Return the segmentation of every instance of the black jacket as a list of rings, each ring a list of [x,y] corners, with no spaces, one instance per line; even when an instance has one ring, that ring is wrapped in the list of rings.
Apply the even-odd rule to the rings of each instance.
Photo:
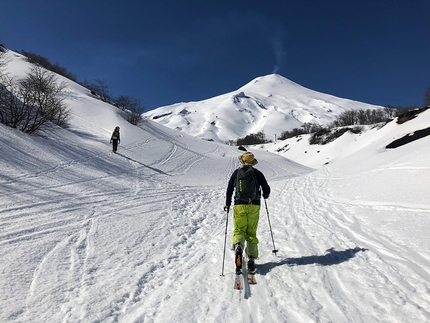
[[[263,192],[263,198],[267,199],[270,194],[270,188],[265,177],[262,172],[255,168],[253,168],[255,173],[256,178],[258,187],[258,194],[261,195],[261,188]],[[231,176],[227,186],[226,199],[226,206],[230,206],[232,201],[232,197],[235,187],[235,185],[238,169],[236,169]],[[251,204],[260,205],[260,200],[254,199]],[[235,201],[235,204],[247,204],[247,203],[239,201]],[[249,167],[253,166],[242,166],[245,170]]]
[[[113,141],[117,140],[119,144],[120,140],[120,135],[119,131],[114,131],[112,134],[110,141],[112,142]]]

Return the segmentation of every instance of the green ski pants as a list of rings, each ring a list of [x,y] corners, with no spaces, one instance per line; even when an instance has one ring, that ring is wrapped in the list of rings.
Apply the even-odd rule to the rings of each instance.
[[[234,205],[234,212],[233,219],[234,229],[232,241],[233,245],[240,243],[245,247],[245,240],[247,243],[245,251],[248,257],[252,256],[253,257],[258,258],[258,243],[259,241],[256,235],[258,225],[260,209],[260,205],[246,204],[240,204],[238,205]]]

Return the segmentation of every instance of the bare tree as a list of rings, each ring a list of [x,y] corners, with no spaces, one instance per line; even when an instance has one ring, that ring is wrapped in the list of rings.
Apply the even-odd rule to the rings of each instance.
[[[6,51],[7,51],[5,47],[0,43],[0,82],[3,75],[4,76],[6,73],[4,69],[9,61],[6,56]]]
[[[80,82],[81,85],[90,90],[93,95],[98,95],[98,92],[99,90],[97,85],[88,81],[86,78],[83,82]]]
[[[27,74],[26,78],[20,81],[14,79],[9,77],[3,77],[0,89],[0,121],[5,124],[12,127],[31,134],[48,125],[54,123],[63,126],[67,125],[67,121],[69,117],[69,112],[64,103],[64,98],[61,94],[65,87],[64,83],[57,84],[55,74],[35,65]]]
[[[378,109],[356,110],[349,110],[345,111],[338,115],[331,125],[331,127],[338,127],[356,125],[366,125],[375,124],[388,121],[392,119],[396,116],[396,109],[390,108],[388,107],[384,109]]]
[[[110,102],[111,100],[111,96],[109,92],[110,85],[108,84],[107,83],[105,80],[95,79],[96,85],[96,93],[100,96],[102,100],[106,102]]]
[[[64,67],[59,65],[59,63],[52,64],[49,59],[37,54],[28,52],[23,50],[22,49],[21,54],[25,56],[30,63],[38,65],[58,74],[70,79],[71,80],[76,82],[77,80],[76,75],[75,75],[70,72]]]
[[[6,66],[7,60],[6,62],[6,57],[5,53],[6,53],[3,49],[3,47],[0,43],[0,75],[2,75],[3,68]]]
[[[144,111],[144,108],[141,103],[140,100],[134,97],[128,96],[121,96],[115,101],[115,105],[119,108],[128,112],[129,116],[128,120],[131,124],[136,125],[142,120],[142,116],[141,116]]]

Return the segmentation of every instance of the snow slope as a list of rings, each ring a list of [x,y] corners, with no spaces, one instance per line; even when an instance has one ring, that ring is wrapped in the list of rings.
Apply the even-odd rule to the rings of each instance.
[[[308,122],[324,125],[331,123],[340,114],[344,111],[362,109],[381,109],[382,107],[341,98],[308,89],[277,74],[272,74],[257,78],[235,91],[202,101],[196,102],[179,103],[149,111],[144,114],[147,118],[160,123],[170,128],[180,130],[191,135],[220,142],[242,138],[249,134],[263,131],[268,139],[273,140],[276,134],[278,136],[284,131],[300,128],[303,123]]]
[[[355,153],[316,169],[305,167],[277,154],[256,150],[257,167],[264,172],[273,190],[267,205],[278,255],[274,256],[266,209],[262,208],[258,234],[260,241],[260,258],[257,262],[258,284],[239,291],[233,290],[233,255],[231,249],[226,252],[225,275],[221,276],[226,217],[223,211],[226,184],[231,173],[238,165],[239,149],[198,139],[147,120],[139,127],[131,126],[123,120],[121,111],[91,97],[85,89],[70,82],[66,96],[73,115],[70,130],[55,128],[43,137],[29,136],[1,125],[0,160],[0,322],[299,322],[430,322],[430,249],[428,233],[430,227],[429,178],[430,160],[429,137],[392,150],[385,150],[383,144],[391,135],[389,131]],[[121,127],[122,141],[117,155],[111,152],[108,138],[116,125]],[[231,240],[232,221],[229,213],[227,243]]]
[[[360,155],[362,149],[368,149],[384,151],[387,146],[394,141],[404,137],[410,136],[418,130],[427,129],[430,125],[430,108],[422,112],[417,114],[415,118],[404,123],[398,124],[397,118],[386,124],[382,124],[369,126],[363,126],[363,131],[357,135],[349,131],[345,133],[334,141],[324,145],[313,145],[309,144],[309,139],[312,135],[301,135],[274,143],[263,145],[264,149],[278,154],[304,165],[315,168],[318,168],[326,164],[331,163],[351,155],[355,156]],[[255,149],[261,149],[261,146],[256,146]]]

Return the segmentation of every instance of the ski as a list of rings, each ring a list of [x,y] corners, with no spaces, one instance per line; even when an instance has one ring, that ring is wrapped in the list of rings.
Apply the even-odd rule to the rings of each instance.
[[[241,269],[243,265],[242,250],[241,244],[237,244],[235,247],[235,261],[236,269],[234,285],[234,289],[239,290],[243,289],[244,285],[244,280]]]
[[[244,281],[242,273],[236,273],[235,276],[234,285],[234,289],[237,290],[242,290],[244,286]]]
[[[247,266],[247,272],[248,284],[252,285],[257,283],[255,275],[256,271],[254,260],[255,258],[251,256],[248,261]]]
[[[249,285],[253,285],[257,284],[256,273],[256,271],[250,272],[247,271],[245,275],[245,272],[236,272],[235,274],[234,285],[234,289],[237,290],[241,290],[243,289],[245,284],[244,285],[245,280],[247,281]]]
[[[255,271],[253,272],[248,272],[248,284],[252,285],[257,284],[257,281],[255,275]]]
[[[256,270],[255,271],[254,257],[250,257],[247,264],[243,261],[241,245],[236,245],[234,249],[235,249],[235,260],[236,270],[234,282],[234,290],[241,290],[244,288],[245,282],[247,282],[247,286],[257,284],[257,281],[255,276]]]
[[[244,288],[245,284],[244,285],[245,279],[248,283],[248,285],[253,285],[257,284],[256,273],[256,271],[251,272],[247,271],[245,272],[237,272],[235,273],[234,284],[234,289],[237,290],[241,290]]]

